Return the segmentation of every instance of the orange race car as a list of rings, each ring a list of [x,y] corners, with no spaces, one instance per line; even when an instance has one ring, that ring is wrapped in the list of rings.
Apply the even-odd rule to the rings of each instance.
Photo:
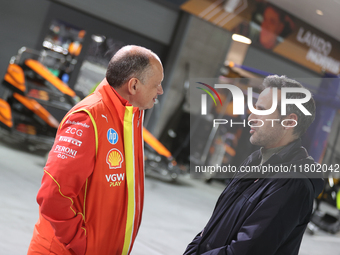
[[[58,78],[51,73],[42,63],[36,59],[41,55],[34,50],[22,48],[17,56],[11,59],[9,66],[1,84],[4,91],[0,99],[0,126],[3,130],[7,131],[6,138],[23,143],[31,149],[50,149],[53,144],[54,137],[60,121],[67,112],[75,103],[79,101],[76,93]]]
[[[5,88],[0,100],[0,136],[10,140],[10,142],[15,141],[26,146],[31,150],[50,150],[54,142],[55,135],[60,122],[66,113],[80,100],[76,93],[70,87],[57,77],[46,67],[40,62],[43,62],[41,56],[45,58],[48,53],[43,53],[23,47],[19,50],[19,54],[11,60],[1,85]],[[145,143],[145,155],[146,173],[171,180],[176,180],[179,175],[183,172],[179,169],[175,160],[167,149],[149,132],[144,128],[143,136]]]

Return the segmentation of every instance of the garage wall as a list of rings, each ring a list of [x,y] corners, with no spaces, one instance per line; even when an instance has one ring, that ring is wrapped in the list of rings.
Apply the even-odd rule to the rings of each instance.
[[[77,59],[77,63],[68,83],[71,88],[73,88],[75,84],[83,61],[87,53],[87,50],[92,40],[91,35],[95,34],[104,35],[109,38],[123,42],[125,44],[136,44],[153,50],[162,60],[166,58],[168,46],[139,33],[133,32],[124,28],[120,25],[113,24],[94,16],[70,7],[66,5],[55,2],[51,2],[46,18],[44,21],[44,25],[39,36],[38,43],[36,46],[37,49],[42,49],[42,43],[49,29],[51,22],[56,19],[74,26],[85,30],[86,32],[83,43],[83,49]]]
[[[124,28],[143,35],[161,43],[168,45],[170,42],[179,15],[179,11],[157,3],[153,1],[143,0],[95,0],[97,1],[89,0],[54,0],[54,2],[58,2],[90,14],[101,18],[111,23],[119,25]]]
[[[182,42],[182,46],[177,53],[178,55],[177,61],[173,63],[173,72],[168,76],[165,85],[163,82],[163,87],[165,87],[164,95],[160,96],[161,102],[161,113],[159,116],[156,128],[153,130],[156,137],[160,135],[169,118],[174,112],[184,96],[184,83],[187,78],[213,78],[218,76],[220,68],[223,64],[227,52],[231,42],[231,33],[206,21],[191,15],[189,21],[187,30]],[[189,72],[186,71],[186,66],[189,66]]]
[[[318,74],[291,61],[279,56],[265,51],[260,49],[253,46],[249,46],[248,50],[244,60],[243,65],[251,67],[265,71],[271,73],[281,75],[285,75],[291,78],[299,80],[301,82],[308,80],[309,85],[316,88],[320,85],[321,81],[321,75]]]
[[[1,79],[6,72],[9,61],[12,56],[17,54],[18,50],[23,46],[34,48],[37,42],[50,2],[46,0],[2,0],[0,3],[0,75]]]

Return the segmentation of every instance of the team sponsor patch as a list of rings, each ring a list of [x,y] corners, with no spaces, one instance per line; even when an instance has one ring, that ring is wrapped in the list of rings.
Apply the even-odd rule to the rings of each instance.
[[[107,136],[108,141],[112,144],[116,144],[118,141],[118,134],[113,128],[109,128],[111,129],[108,129]]]
[[[80,137],[81,135],[82,137],[83,131],[82,129],[78,129],[73,127],[67,127],[65,133],[71,134],[75,134]]]
[[[110,184],[110,187],[113,187],[120,186],[122,181],[124,181],[125,174],[123,173],[119,173],[121,174],[115,174],[105,175],[107,182],[111,183]]]
[[[65,136],[60,136],[59,139],[59,141],[67,142],[75,145],[79,147],[81,146],[82,142],[82,141],[77,140],[77,139]]]
[[[67,157],[70,157],[75,158],[75,157],[77,153],[77,151],[68,147],[64,146],[56,145],[54,151],[54,153],[58,153],[63,155]]]
[[[123,157],[122,153],[117,149],[111,149],[108,153],[106,159],[107,164],[108,164],[110,169],[114,169],[121,168],[121,166],[124,160]]]
[[[67,120],[66,123],[66,124],[75,125],[79,125],[86,128],[87,128],[91,127],[85,123],[78,122],[74,121]]]

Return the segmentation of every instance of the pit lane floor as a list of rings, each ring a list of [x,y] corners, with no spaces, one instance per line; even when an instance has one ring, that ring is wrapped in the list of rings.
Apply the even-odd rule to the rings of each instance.
[[[183,177],[176,185],[151,178],[146,178],[144,211],[142,224],[131,255],[170,255],[183,254],[187,245],[192,239],[205,225],[211,214],[217,198],[225,186],[219,182],[213,182],[208,185],[201,181]],[[40,185],[45,160],[43,154],[32,153],[0,141],[0,243],[0,255],[25,255],[31,238],[34,225],[38,218],[38,206],[36,202],[36,195]],[[313,236],[305,233],[299,255],[340,255],[340,234],[332,235],[318,230]]]

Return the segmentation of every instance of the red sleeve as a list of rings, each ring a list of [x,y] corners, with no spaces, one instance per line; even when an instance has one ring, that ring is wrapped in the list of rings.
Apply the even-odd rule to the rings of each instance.
[[[51,150],[43,173],[42,184],[37,196],[37,201],[40,206],[41,213],[51,224],[55,231],[55,234],[59,241],[76,254],[81,255],[85,254],[86,246],[86,231],[82,215],[80,209],[77,209],[74,203],[76,198],[80,193],[85,184],[87,179],[93,171],[95,162],[95,138],[94,129],[90,118],[84,111],[69,115],[59,130],[58,130],[54,144]]]

